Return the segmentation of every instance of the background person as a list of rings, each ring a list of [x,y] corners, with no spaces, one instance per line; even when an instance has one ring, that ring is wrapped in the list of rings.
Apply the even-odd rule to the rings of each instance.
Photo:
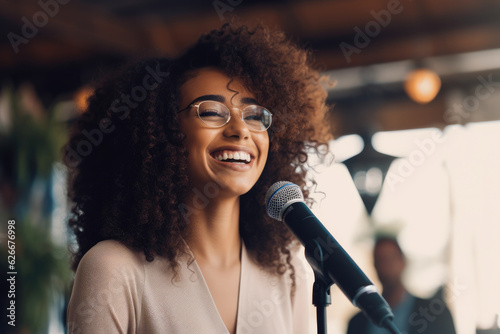
[[[383,236],[376,239],[373,253],[374,259],[374,265],[379,279],[382,285],[382,294],[393,310],[395,318],[395,323],[402,333],[417,334],[454,334],[455,330],[451,313],[440,296],[436,296],[430,299],[424,299],[418,298],[410,294],[405,288],[402,282],[402,277],[406,264],[406,259],[396,239],[392,237]],[[382,329],[372,324],[362,313],[358,313],[349,321],[347,334],[378,334],[386,333],[385,329]]]

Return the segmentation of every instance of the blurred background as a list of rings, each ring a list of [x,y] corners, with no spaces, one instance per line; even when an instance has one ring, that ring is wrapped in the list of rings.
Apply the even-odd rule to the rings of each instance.
[[[310,176],[316,180],[314,212],[374,282],[378,283],[371,255],[374,235],[381,233],[396,235],[408,259],[404,280],[409,291],[420,297],[443,295],[453,315],[458,334],[498,333],[500,309],[500,242],[500,65],[500,2],[492,0],[309,0],[209,0],[144,0],[68,0],[14,1],[0,0],[0,182],[1,270],[7,274],[7,221],[14,218],[16,230],[16,327],[8,326],[4,315],[0,327],[1,333],[64,333],[65,310],[72,278],[66,246],[73,241],[66,228],[68,208],[65,191],[65,171],[59,155],[70,125],[85,108],[85,100],[92,90],[93,81],[102,74],[131,59],[149,56],[177,56],[195,42],[199,36],[234,16],[245,22],[260,21],[271,27],[284,30],[288,36],[313,52],[318,66],[337,85],[328,88],[328,103],[332,105],[333,140],[327,161],[317,162],[311,157]],[[329,333],[345,333],[348,319],[357,311],[337,288],[332,287],[332,305],[327,309]],[[0,284],[3,310],[8,306],[6,279]],[[315,333],[314,310],[311,306],[311,333]]]

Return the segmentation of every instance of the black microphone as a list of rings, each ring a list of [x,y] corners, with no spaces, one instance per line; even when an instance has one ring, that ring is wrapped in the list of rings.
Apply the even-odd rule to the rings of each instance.
[[[291,231],[306,248],[306,257],[315,272],[319,272],[325,277],[329,277],[342,291],[355,306],[361,309],[364,313],[375,325],[386,328],[394,334],[394,326],[393,322],[394,316],[391,309],[383,297],[379,294],[377,289],[352,259],[304,203],[302,191],[297,185],[287,181],[281,181],[272,185],[266,195],[266,205],[268,215],[276,220],[283,221]],[[321,256],[324,263],[318,262]],[[312,253],[307,251],[312,246]]]

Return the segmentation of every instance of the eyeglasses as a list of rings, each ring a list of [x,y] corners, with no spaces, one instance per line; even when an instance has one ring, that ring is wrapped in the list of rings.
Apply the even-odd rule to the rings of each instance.
[[[203,101],[196,104],[192,104],[185,108],[179,111],[179,113],[190,108],[195,107],[197,108],[197,114],[203,123],[211,127],[217,128],[225,125],[230,121],[231,117],[230,111],[228,107],[222,103],[215,101]],[[250,130],[259,132],[266,131],[271,126],[272,120],[272,113],[263,107],[255,105],[249,105],[242,109],[237,108],[233,108],[241,111],[241,117],[243,121],[248,127]]]

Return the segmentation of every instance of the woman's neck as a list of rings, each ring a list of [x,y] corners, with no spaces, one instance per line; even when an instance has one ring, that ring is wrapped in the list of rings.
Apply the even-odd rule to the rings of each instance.
[[[205,207],[201,209],[191,208],[191,213],[189,217],[189,223],[185,237],[186,241],[198,262],[202,261],[210,264],[216,266],[224,267],[234,265],[239,259],[241,244],[239,229],[239,197],[232,197],[210,201]],[[186,203],[191,203],[187,200]]]

